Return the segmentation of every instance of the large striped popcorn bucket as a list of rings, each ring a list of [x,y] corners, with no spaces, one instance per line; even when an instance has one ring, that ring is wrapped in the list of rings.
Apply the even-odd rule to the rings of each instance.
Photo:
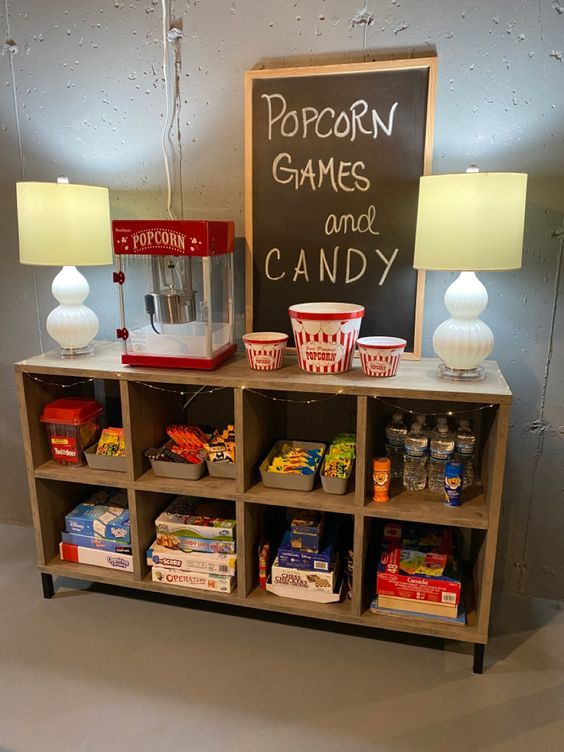
[[[368,376],[377,377],[390,377],[396,375],[400,360],[406,345],[406,340],[398,338],[380,336],[382,337],[363,337],[358,340],[358,348],[363,372]]]
[[[245,346],[248,362],[251,368],[264,371],[275,370],[282,367],[288,336],[287,334],[276,332],[258,332],[243,335],[243,341]]]
[[[292,305],[288,308],[292,325],[299,365],[306,372],[321,374],[332,374],[345,372],[350,369],[365,307],[356,304],[319,302]]]

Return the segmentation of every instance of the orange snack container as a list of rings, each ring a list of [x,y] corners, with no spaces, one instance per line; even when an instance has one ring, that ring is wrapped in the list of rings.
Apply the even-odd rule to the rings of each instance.
[[[385,457],[374,458],[372,464],[373,490],[373,501],[380,503],[389,501],[389,489],[391,470],[391,462],[389,458]]]

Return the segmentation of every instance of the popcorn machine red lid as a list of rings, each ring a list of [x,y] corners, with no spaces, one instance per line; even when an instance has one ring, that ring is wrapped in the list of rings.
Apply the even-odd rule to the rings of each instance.
[[[181,220],[114,220],[112,224],[114,251],[116,255],[202,256],[212,256],[234,252],[234,223],[229,221]]]

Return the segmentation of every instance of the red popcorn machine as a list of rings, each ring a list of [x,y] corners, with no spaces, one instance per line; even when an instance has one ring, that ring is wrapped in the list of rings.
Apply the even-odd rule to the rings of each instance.
[[[115,220],[112,224],[116,269],[114,280],[119,286],[121,325],[116,334],[123,341],[122,363],[130,365],[213,370],[235,352],[234,335],[233,271],[234,223],[221,221],[171,220]]]

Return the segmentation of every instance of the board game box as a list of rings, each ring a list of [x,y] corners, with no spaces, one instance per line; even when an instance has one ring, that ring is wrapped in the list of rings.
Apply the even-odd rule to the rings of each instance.
[[[277,584],[272,583],[270,578],[266,584],[266,590],[278,596],[293,599],[322,603],[331,603],[340,601],[342,597],[343,580],[341,579],[334,591],[318,590],[313,590]]]
[[[190,538],[223,541],[234,541],[236,521],[230,518],[232,511],[231,507],[222,502],[204,502],[177,496],[155,522],[156,532],[180,538]]]
[[[330,570],[333,565],[334,559],[334,551],[335,545],[333,537],[326,536],[326,537],[319,552],[300,551],[291,546],[291,534],[288,530],[284,535],[278,551],[278,558],[280,566],[288,567],[296,569],[322,571],[326,572]]]
[[[92,565],[129,572],[133,572],[133,557],[129,555],[113,553],[101,550],[78,546],[61,542],[59,545],[60,556],[61,560]]]
[[[234,576],[236,572],[236,554],[191,552],[177,551],[158,545],[156,540],[147,551],[147,565],[152,566],[158,566],[185,571],[199,571]]]
[[[91,537],[95,536],[124,543],[130,543],[130,531],[129,510],[112,504],[93,504],[87,501],[80,504],[65,516],[65,527],[67,533],[74,533]]]
[[[157,566],[152,566],[152,581],[160,583],[174,585],[182,587],[230,593],[233,589],[235,585],[235,577],[221,575],[201,572],[173,570],[165,567]]]
[[[132,555],[132,548],[131,544],[125,544],[120,541],[107,539],[94,536],[88,536],[72,533],[62,532],[61,536],[62,542],[78,546],[83,547],[106,551],[114,553],[119,553],[128,555]]]
[[[423,614],[416,611],[409,611],[402,609],[385,608],[379,604],[379,597],[374,598],[370,606],[370,611],[375,614],[381,613],[396,616],[407,616],[438,621],[461,625],[466,625],[466,615],[463,600],[459,605],[456,617],[452,617],[440,614]]]
[[[184,537],[177,537],[173,535],[161,533],[157,533],[156,540],[157,544],[166,548],[177,551],[206,553],[211,554],[215,553],[234,554],[236,550],[236,545],[235,541],[224,541]]]
[[[278,559],[275,559],[271,571],[271,583],[274,585],[281,585],[290,588],[294,588],[314,591],[318,592],[320,591],[332,593],[338,579],[338,566],[334,567],[332,571],[318,573],[313,571],[308,571],[283,567],[280,566]]]
[[[462,584],[461,575],[457,562],[453,557],[429,552],[419,552],[395,546],[382,551],[377,573],[376,591],[378,595],[406,598],[455,605],[459,604]]]

